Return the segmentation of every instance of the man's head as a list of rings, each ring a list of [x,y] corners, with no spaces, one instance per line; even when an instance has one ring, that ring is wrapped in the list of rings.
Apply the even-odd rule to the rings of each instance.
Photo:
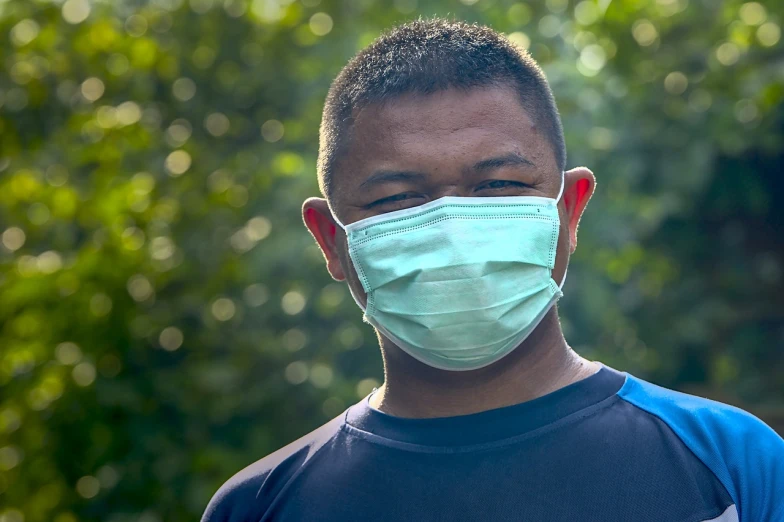
[[[355,132],[354,123],[359,113],[369,106],[388,102],[406,94],[426,95],[449,89],[464,91],[485,87],[507,87],[515,92],[519,102],[526,110],[539,130],[550,142],[559,171],[565,169],[566,153],[561,123],[552,93],[540,68],[526,51],[514,45],[500,34],[487,27],[440,19],[414,21],[395,28],[380,37],[351,60],[334,80],[326,99],[321,126],[318,168],[319,185],[326,198],[331,199],[338,184],[334,181],[340,160],[350,147]]]
[[[413,207],[447,196],[491,197],[496,196],[535,196],[555,198],[559,192],[565,157],[562,129],[553,98],[542,72],[529,56],[489,28],[439,20],[416,21],[390,31],[353,59],[335,80],[328,96],[322,123],[319,173],[322,190],[327,199],[309,198],[303,206],[303,219],[324,253],[330,273],[337,280],[346,279],[355,296],[363,303],[367,298],[348,254],[345,234],[337,227],[332,213],[345,224],[401,209]],[[565,273],[570,252],[575,249],[577,223],[594,187],[594,176],[585,168],[569,170],[564,177],[564,195],[559,210],[561,226],[553,278],[559,282]]]

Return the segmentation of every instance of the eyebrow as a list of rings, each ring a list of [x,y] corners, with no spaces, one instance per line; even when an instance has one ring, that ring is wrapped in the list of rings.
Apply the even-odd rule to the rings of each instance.
[[[406,171],[399,171],[381,170],[375,172],[360,184],[360,188],[366,188],[387,183],[411,181],[421,181],[425,179],[426,175],[420,172]]]
[[[534,163],[518,153],[514,152],[501,156],[487,159],[477,162],[471,169],[477,171],[482,171],[495,169],[510,166],[521,165],[534,166]]]
[[[399,182],[421,182],[427,177],[424,173],[412,171],[377,170],[359,185],[363,189],[388,183]],[[500,156],[479,161],[472,166],[471,170],[480,172],[510,166],[521,165],[534,166],[534,163],[518,153],[514,152]]]

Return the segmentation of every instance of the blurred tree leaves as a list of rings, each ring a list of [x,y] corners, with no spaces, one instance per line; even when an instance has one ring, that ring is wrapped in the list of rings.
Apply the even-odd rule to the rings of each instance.
[[[316,194],[315,162],[321,105],[329,83],[347,59],[390,24],[421,15],[441,14],[490,24],[524,46],[543,64],[561,108],[571,161],[593,167],[599,179],[598,191],[583,224],[561,311],[568,339],[582,353],[664,384],[747,406],[782,429],[784,218],[774,196],[781,194],[784,78],[781,29],[784,6],[778,2],[679,0],[634,1],[378,0],[170,0],[113,2],[0,0],[0,493],[0,519],[6,522],[101,520],[177,521],[197,519],[214,490],[232,473],[321,424],[370,391],[383,378],[375,340],[343,285],[330,281],[318,251],[300,223],[299,206],[305,197]]]

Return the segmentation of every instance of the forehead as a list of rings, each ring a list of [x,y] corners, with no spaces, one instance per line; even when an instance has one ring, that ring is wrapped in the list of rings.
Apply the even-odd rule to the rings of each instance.
[[[545,172],[555,172],[557,168],[553,149],[544,133],[520,102],[518,95],[511,87],[495,86],[468,90],[450,89],[430,94],[405,94],[383,103],[369,105],[356,114],[346,149],[336,165],[335,185],[342,191],[356,187],[376,169],[410,169],[423,170],[437,174],[457,170],[464,165],[471,164],[488,156],[512,152],[520,153]]]

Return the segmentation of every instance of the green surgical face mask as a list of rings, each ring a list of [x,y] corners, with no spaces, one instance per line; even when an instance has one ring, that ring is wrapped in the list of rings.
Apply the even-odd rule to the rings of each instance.
[[[349,253],[367,297],[366,308],[352,290],[352,295],[364,313],[364,319],[411,356],[427,365],[444,370],[474,370],[488,365],[507,355],[529,335],[561,295],[561,286],[551,278],[555,262],[559,230],[558,202],[563,191],[563,177],[558,199],[538,197],[444,197],[420,206],[368,218],[345,226],[334,218],[347,234]]]

